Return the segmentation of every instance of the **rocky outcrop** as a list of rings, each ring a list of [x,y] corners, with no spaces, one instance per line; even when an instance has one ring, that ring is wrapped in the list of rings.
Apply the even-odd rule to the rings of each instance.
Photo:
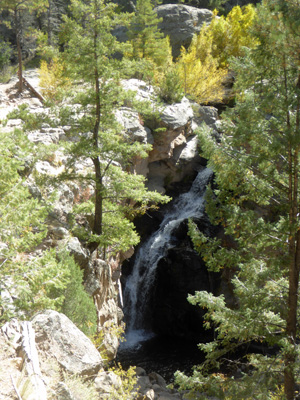
[[[103,346],[105,350],[105,355],[108,360],[111,360],[115,358],[119,345],[119,335],[117,333],[123,325],[123,313],[121,307],[119,293],[120,293],[118,268],[120,269],[119,264],[112,261],[108,263],[95,257],[93,257],[88,267],[85,282],[85,287],[88,293],[89,293],[93,296],[97,311],[98,317],[98,330],[102,332],[103,336]]]
[[[129,376],[124,372],[99,369],[103,362],[97,350],[87,337],[74,326],[65,316],[54,311],[49,310],[34,317],[33,322],[25,321],[21,322],[15,319],[4,325],[0,331],[0,359],[1,363],[0,384],[0,400],[13,400],[17,398],[31,400],[44,400],[48,398],[60,400],[92,400],[116,399],[120,398],[130,400],[176,400],[185,398],[174,390],[167,388],[166,382],[163,377],[154,372],[147,374],[144,369],[138,368]]]
[[[191,175],[197,167],[205,163],[199,155],[198,142],[194,131],[203,123],[205,123],[217,132],[218,126],[218,112],[216,108],[212,107],[200,106],[184,97],[180,103],[168,105],[157,106],[155,91],[153,87],[148,85],[143,81],[135,79],[130,79],[122,83],[125,90],[129,90],[135,92],[137,100],[149,102],[154,111],[152,121],[151,117],[145,120],[137,113],[129,109],[121,109],[117,115],[119,121],[124,127],[127,135],[136,134],[139,140],[152,145],[153,147],[147,159],[137,160],[135,164],[136,171],[147,177],[147,184],[149,189],[165,193],[169,186],[174,183],[179,182]]]
[[[162,22],[158,26],[160,30],[164,35],[169,37],[172,50],[172,54],[174,59],[178,58],[182,46],[187,48],[190,44],[194,35],[200,32],[202,26],[211,22],[213,14],[210,10],[204,8],[198,8],[191,6],[179,4],[166,4],[156,7],[155,9],[159,18],[162,18]],[[124,42],[128,41],[127,30],[124,26],[119,26],[114,30],[114,34],[120,42]]]
[[[55,359],[64,370],[70,373],[78,375],[92,375],[98,372],[103,365],[103,361],[98,351],[92,343],[65,315],[52,310],[48,310],[38,314],[32,319],[32,325],[36,333],[36,341],[38,350],[47,354],[47,359]]]
[[[213,15],[212,11],[205,9],[201,9],[186,5],[172,4],[167,4],[156,7],[158,17],[163,19],[159,26],[160,30],[164,33],[165,36],[169,36],[173,57],[176,58],[179,56],[181,47],[183,46],[187,48],[190,44],[194,34],[199,33],[204,23],[208,25],[211,21]]]

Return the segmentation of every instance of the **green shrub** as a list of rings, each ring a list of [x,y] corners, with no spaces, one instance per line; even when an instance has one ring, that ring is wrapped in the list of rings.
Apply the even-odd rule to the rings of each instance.
[[[7,115],[7,119],[20,119],[25,122],[23,127],[25,131],[27,130],[31,130],[40,129],[44,123],[46,123],[53,126],[53,122],[49,116],[45,114],[39,113],[41,114],[36,114],[30,113],[28,104],[22,104],[15,109]]]
[[[60,308],[60,311],[70,318],[80,330],[81,330],[87,335],[95,334],[97,323],[97,319],[96,308],[92,298],[85,290],[83,284],[83,272],[75,262],[73,257],[67,254],[63,254],[61,257],[61,261],[68,270],[70,274],[68,283],[63,292],[64,300]]]
[[[0,37],[0,70],[2,70],[6,67],[10,65],[10,58],[12,54],[12,49],[9,44]]]
[[[173,66],[166,73],[163,78],[161,82],[158,90],[158,94],[161,100],[169,104],[182,102],[181,101],[184,95],[184,91],[182,85],[182,81],[178,72],[177,68]]]

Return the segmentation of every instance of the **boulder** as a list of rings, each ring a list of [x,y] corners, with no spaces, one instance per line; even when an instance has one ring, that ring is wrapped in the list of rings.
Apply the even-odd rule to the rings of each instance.
[[[121,387],[122,383],[121,378],[112,372],[108,372],[103,371],[99,372],[96,378],[94,383],[97,391],[100,394],[101,398],[105,398],[110,396],[114,389],[117,389]]]
[[[155,92],[153,87],[145,82],[141,80],[137,79],[130,79],[128,80],[123,80],[122,83],[122,87],[123,87],[125,91],[130,91],[134,93],[135,93],[135,98],[140,101],[153,101],[153,96],[155,96]]]
[[[198,142],[197,136],[192,136],[186,139],[186,141],[183,146],[179,146],[174,149],[173,156],[175,163],[186,164],[198,162],[200,161]],[[193,169],[194,165],[192,165]]]
[[[6,127],[12,128],[16,128],[16,127],[20,128],[24,123],[24,121],[20,119],[9,119],[6,124]]]
[[[87,268],[89,261],[89,254],[88,250],[83,247],[77,237],[67,238],[65,245],[67,252],[74,256],[74,258],[76,262],[80,267],[84,269]]]
[[[164,107],[161,113],[161,119],[162,123],[170,129],[175,130],[183,128],[190,123],[193,117],[193,110],[190,101],[184,96],[180,103],[173,104],[168,106]]]
[[[124,128],[123,134],[124,134],[129,142],[139,142],[145,144],[154,144],[154,139],[150,129],[144,125],[142,120],[137,112],[129,108],[124,107],[116,111],[115,115],[117,120]],[[148,159],[143,159],[139,157],[135,157],[132,163],[133,165],[132,172],[140,175],[147,176],[148,172]]]
[[[68,387],[64,382],[59,382],[57,386],[56,391],[57,400],[76,400],[71,391]]]
[[[116,111],[115,114],[117,120],[124,128],[124,133],[128,138],[131,142],[137,141],[146,144],[153,144],[153,137],[149,128],[144,127],[138,113],[132,109],[123,107]]]
[[[63,369],[70,373],[78,375],[92,375],[98,372],[103,365],[103,361],[98,351],[92,343],[74,324],[69,318],[62,314],[52,310],[47,310],[38,314],[32,319],[32,324],[36,334],[36,340],[38,351],[42,351],[47,353],[49,359],[55,359]]]
[[[64,166],[60,166],[57,168],[51,165],[50,162],[46,161],[37,161],[37,163],[35,165],[35,169],[38,174],[45,175],[56,176],[63,172],[64,168]]]
[[[218,129],[218,119],[219,121],[218,111],[215,107],[207,106],[202,106],[196,103],[192,103],[191,105],[193,110],[194,115],[193,122],[193,127],[192,125],[193,130],[197,129],[198,127],[204,123],[213,129],[217,131]]]
[[[41,130],[33,131],[28,133],[28,138],[31,142],[38,143],[42,143],[46,145],[54,144],[58,143],[61,137],[65,136],[64,130],[61,128],[42,128]]]
[[[155,133],[153,150],[149,153],[149,162],[153,162],[161,160],[169,160],[173,155],[173,150],[177,147],[185,143],[188,136],[192,134],[191,127],[193,112],[192,108],[188,99],[183,98],[181,103],[170,105],[163,108],[161,112],[161,127],[165,128],[165,130],[160,132]]]
[[[161,5],[156,8],[157,14],[159,18],[163,18],[162,22],[159,25],[160,30],[164,33],[165,36],[169,36],[172,49],[172,54],[175,59],[179,56],[181,47],[183,46],[187,48],[190,44],[194,34],[199,33],[204,23],[208,24],[211,22],[213,14],[211,10],[195,8],[191,6],[175,4],[168,4],[164,5]]]

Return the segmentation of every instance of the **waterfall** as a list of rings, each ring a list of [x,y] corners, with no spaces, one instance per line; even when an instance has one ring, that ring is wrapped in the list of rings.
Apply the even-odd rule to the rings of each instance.
[[[192,217],[201,217],[204,212],[204,195],[207,183],[212,174],[211,169],[205,168],[199,172],[190,189],[189,192],[182,194],[174,201],[170,211],[166,214],[157,231],[153,233],[145,243],[140,247],[136,256],[135,263],[131,274],[127,279],[124,291],[125,312],[129,319],[127,323],[127,346],[132,346],[143,339],[146,340],[150,334],[145,331],[145,309],[147,305],[147,301],[154,282],[156,270],[159,260],[165,256],[168,250],[175,246],[176,239],[172,235],[175,229],[185,220]]]

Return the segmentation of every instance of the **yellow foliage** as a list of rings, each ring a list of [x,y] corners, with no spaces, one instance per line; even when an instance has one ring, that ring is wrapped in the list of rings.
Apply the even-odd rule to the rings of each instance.
[[[200,103],[204,103],[221,101],[223,97],[223,88],[222,83],[227,74],[227,70],[225,69],[218,68],[218,62],[210,55],[207,56],[203,62],[197,56],[197,48],[192,44],[188,51],[182,49],[181,57],[178,63],[179,74],[183,82],[185,93],[195,98],[196,101]]]
[[[281,386],[277,386],[277,388],[276,392],[272,393],[270,396],[270,400],[279,400],[284,398],[284,387],[283,385]]]
[[[233,56],[241,56],[243,52],[243,46],[251,48],[256,46],[257,42],[251,34],[251,28],[255,20],[256,14],[255,8],[250,3],[249,5],[242,7],[237,6],[233,8],[227,17],[222,16],[218,17],[215,12],[211,24],[203,26],[193,45],[197,47],[197,55],[203,62],[209,54],[215,59],[217,59],[221,67],[227,67],[229,58]]]
[[[178,64],[180,75],[184,85],[185,92],[195,98],[198,102],[203,103],[221,101],[223,96],[223,83],[228,71],[228,61],[231,56],[241,56],[243,51],[243,46],[254,47],[257,43],[250,33],[250,29],[253,24],[256,13],[253,5],[248,5],[242,8],[238,6],[234,7],[227,17],[218,17],[216,11],[210,25],[204,25],[199,34],[195,36],[188,50],[182,49]]]
[[[112,386],[110,394],[107,400],[133,400],[139,398],[138,392],[139,388],[137,386],[137,378],[136,371],[135,367],[129,367],[126,371],[122,368],[119,363],[115,368],[108,369],[119,377],[121,381],[121,385],[118,387]]]
[[[70,80],[64,76],[64,65],[60,62],[58,58],[54,58],[49,64],[45,60],[41,61],[41,64],[39,72],[40,76],[40,81],[41,91],[44,96],[48,99],[52,101],[58,101],[62,100],[63,94],[63,89],[68,88],[71,84]]]

